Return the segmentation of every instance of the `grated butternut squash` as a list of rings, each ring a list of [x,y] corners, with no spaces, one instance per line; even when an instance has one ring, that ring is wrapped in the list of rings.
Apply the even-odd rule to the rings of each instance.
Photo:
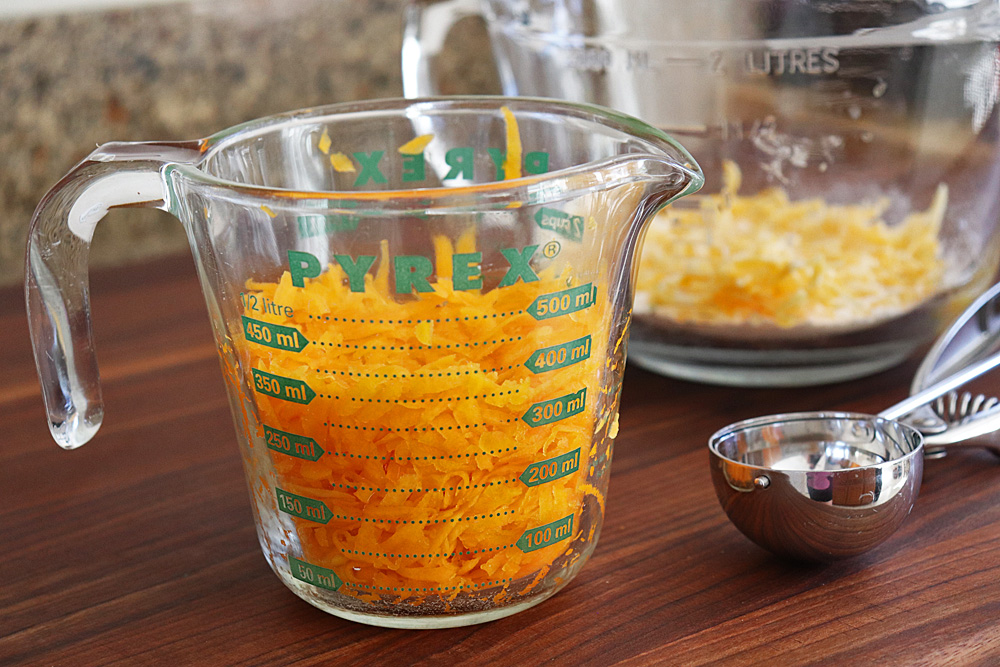
[[[575,561],[574,542],[587,529],[580,520],[587,494],[603,505],[603,494],[586,482],[594,455],[608,456],[609,442],[595,442],[595,433],[608,428],[609,415],[601,413],[596,382],[605,364],[609,321],[602,298],[588,308],[538,321],[527,310],[537,297],[577,285],[572,275],[540,272],[539,280],[486,290],[454,290],[451,271],[453,253],[475,253],[475,236],[470,232],[455,240],[435,238],[436,279],[432,292],[401,296],[390,292],[388,243],[384,241],[377,268],[365,276],[365,291],[351,291],[349,278],[337,263],[297,288],[287,271],[277,283],[248,282],[247,292],[281,306],[253,317],[299,330],[311,343],[298,353],[240,341],[245,367],[304,382],[317,393],[306,406],[254,392],[259,423],[312,439],[326,452],[315,462],[268,450],[278,486],[290,493],[323,502],[334,515],[327,524],[290,516],[305,561],[334,571],[344,582],[338,592],[368,601],[420,603],[435,595],[447,601],[462,593],[482,592],[501,605],[509,596],[527,594],[555,564]],[[590,335],[594,346],[586,360],[547,372],[531,372],[524,363],[535,350]],[[534,405],[589,387],[585,410],[550,423],[532,426],[525,418]],[[520,479],[532,465],[570,454],[579,449],[578,470],[535,486]],[[526,532],[572,515],[572,534],[541,548],[523,549]]]
[[[735,163],[725,163],[722,192],[701,198],[699,209],[670,206],[653,219],[640,259],[635,311],[685,323],[726,325],[833,326],[882,320],[908,312],[941,290],[945,268],[938,237],[948,198],[947,185],[940,184],[927,211],[912,213],[895,226],[883,221],[889,199],[868,204],[832,205],[820,199],[791,200],[785,190],[774,188],[749,196],[739,196],[741,175]]]

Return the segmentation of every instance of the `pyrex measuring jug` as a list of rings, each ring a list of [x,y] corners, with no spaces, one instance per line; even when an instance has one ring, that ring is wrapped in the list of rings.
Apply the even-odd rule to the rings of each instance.
[[[404,89],[408,95],[429,95],[438,84],[437,64],[451,21],[470,12],[485,15],[505,94],[537,95],[603,104],[636,116],[678,137],[705,168],[707,193],[667,208],[652,222],[640,260],[630,359],[657,372],[738,386],[815,384],[864,375],[896,363],[933,337],[970,300],[989,285],[1000,260],[998,199],[1000,161],[997,101],[1000,97],[1000,7],[995,0],[491,0],[453,0],[411,7],[403,55]]]
[[[163,208],[180,218],[188,232],[217,342],[264,554],[281,581],[306,601],[341,617],[379,625],[416,628],[463,625],[508,615],[545,599],[572,579],[593,549],[601,526],[632,296],[633,254],[649,215],[674,198],[696,190],[703,180],[696,164],[674,140],[639,121],[595,107],[528,99],[458,98],[337,105],[253,121],[200,141],[174,144],[105,144],[48,193],[35,214],[28,246],[27,301],[35,352],[53,436],[66,449],[84,444],[101,425],[102,401],[90,331],[86,262],[93,227],[111,206],[142,205]]]

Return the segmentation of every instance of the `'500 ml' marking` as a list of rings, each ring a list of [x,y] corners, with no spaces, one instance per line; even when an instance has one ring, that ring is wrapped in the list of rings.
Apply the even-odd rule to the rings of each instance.
[[[537,320],[547,319],[582,310],[588,308],[596,302],[596,288],[590,283],[552,293],[539,296],[526,310]]]

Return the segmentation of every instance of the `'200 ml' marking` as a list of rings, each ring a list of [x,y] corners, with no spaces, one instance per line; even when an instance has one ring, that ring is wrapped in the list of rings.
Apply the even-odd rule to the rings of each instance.
[[[317,394],[303,381],[279,376],[256,369],[252,369],[255,387],[257,392],[283,400],[301,404],[309,404]]]
[[[574,516],[571,514],[558,520],[545,525],[529,529],[517,540],[516,545],[525,553],[546,547],[568,538],[573,534],[573,520]]]
[[[552,399],[533,404],[521,418],[530,426],[535,427],[559,421],[580,413],[585,410],[586,402],[586,386],[576,392]]]
[[[579,470],[580,458],[580,447],[570,452],[544,461],[531,463],[518,478],[527,486],[532,487],[547,483],[571,474]]]
[[[526,310],[537,320],[547,319],[579,311],[588,308],[596,302],[596,289],[591,283],[587,284],[548,294],[541,295],[530,304]]]
[[[287,557],[291,575],[298,580],[325,589],[335,591],[339,589],[343,582],[332,570],[308,563],[290,555]]]
[[[242,315],[242,321],[245,335],[248,341],[257,343],[265,346],[288,351],[300,352],[310,341],[295,328],[257,320]]]
[[[313,438],[275,429],[267,425],[263,425],[264,434],[267,448],[280,453],[305,460],[316,461],[326,453]]]

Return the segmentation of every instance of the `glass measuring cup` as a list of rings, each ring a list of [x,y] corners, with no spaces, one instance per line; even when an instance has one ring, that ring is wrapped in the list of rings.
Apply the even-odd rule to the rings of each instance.
[[[633,252],[649,216],[666,203],[701,186],[699,168],[673,139],[637,120],[592,106],[529,99],[459,98],[410,101],[389,100],[308,110],[246,123],[197,142],[104,145],[48,193],[36,211],[29,238],[26,293],[32,337],[52,434],[66,449],[83,445],[100,427],[103,409],[90,327],[86,261],[93,228],[111,206],[155,206],[177,215],[188,233],[217,342],[264,555],[283,583],[308,602],[339,616],[376,625],[416,628],[462,625],[499,618],[538,603],[569,582],[592,552],[601,526],[632,296]]]
[[[990,283],[1000,261],[997,191],[1000,186],[1000,160],[997,103],[1000,92],[1000,11],[995,0],[924,1],[782,0],[455,0],[410,8],[402,64],[406,94],[427,95],[438,86],[437,66],[450,22],[474,12],[485,16],[505,94],[538,95],[603,104],[630,113],[678,137],[706,170],[705,193],[664,210],[652,223],[642,251],[630,359],[654,371],[685,378],[735,385],[805,385],[858,377],[895,364],[939,333],[944,323]]]

